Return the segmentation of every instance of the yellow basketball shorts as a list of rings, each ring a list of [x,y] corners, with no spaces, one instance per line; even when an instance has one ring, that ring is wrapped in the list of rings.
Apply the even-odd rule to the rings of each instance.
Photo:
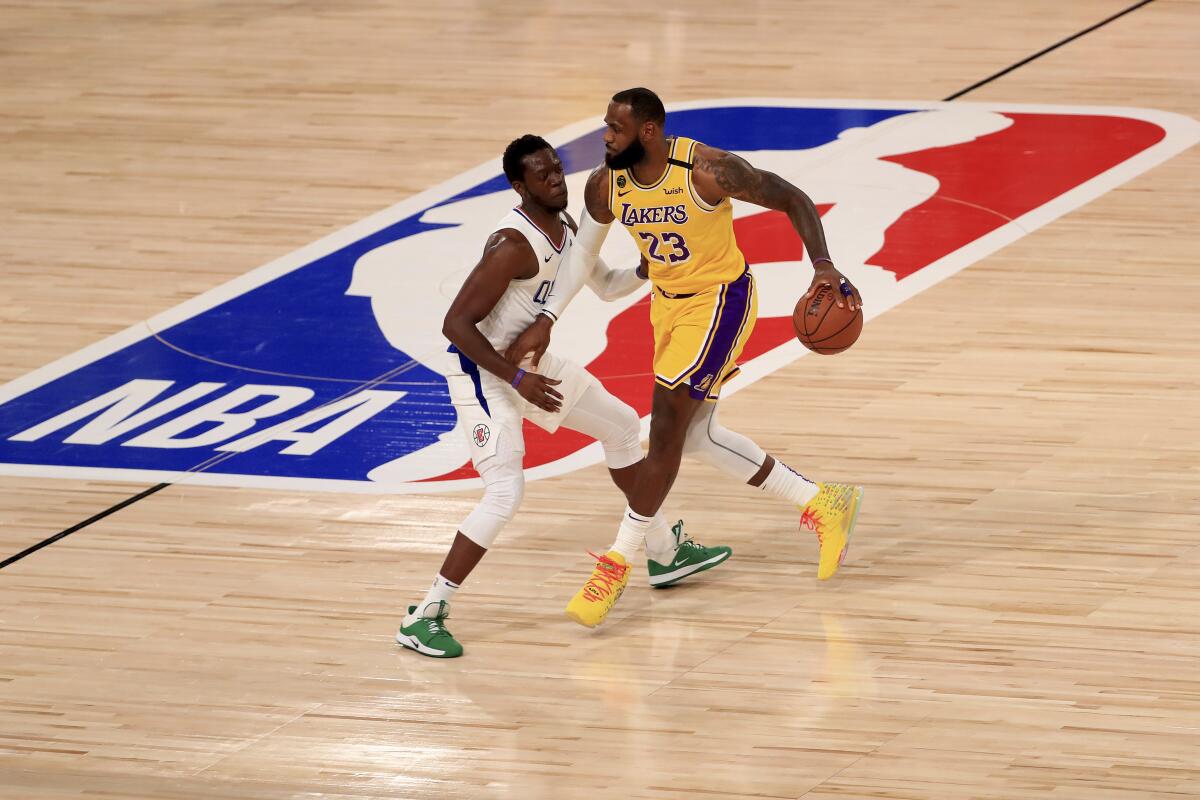
[[[752,333],[757,317],[757,295],[753,276],[748,267],[737,280],[690,295],[671,295],[655,289],[650,312],[655,344],[653,365],[657,384],[670,388],[688,384],[691,396],[699,400],[716,401],[722,385],[739,371],[736,363]]]

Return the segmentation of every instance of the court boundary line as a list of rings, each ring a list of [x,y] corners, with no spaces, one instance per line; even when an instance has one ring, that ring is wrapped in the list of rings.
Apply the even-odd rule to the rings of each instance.
[[[1089,27],[1075,33],[975,83],[944,98],[942,102],[950,102],[988,84],[997,79],[1050,53],[1059,48],[1096,30],[1154,1],[1155,0],[1141,0],[1141,1]]]

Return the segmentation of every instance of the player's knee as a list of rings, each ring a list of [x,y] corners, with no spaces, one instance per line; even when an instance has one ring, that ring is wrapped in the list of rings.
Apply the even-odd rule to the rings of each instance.
[[[610,468],[617,469],[637,463],[643,456],[640,441],[640,420],[635,410],[626,404],[621,403],[612,410],[612,426],[600,441],[606,455],[606,462]]]
[[[756,443],[744,436],[721,425],[714,418],[702,429],[692,428],[689,432],[686,454],[700,459],[737,479],[740,482],[746,482],[755,475],[766,459],[766,455]]]
[[[461,524],[460,532],[484,549],[489,549],[505,525],[512,520],[520,506],[524,490],[524,478],[518,464],[505,470],[506,474],[497,474],[499,470],[485,468],[485,493],[473,511]]]
[[[649,440],[649,450],[651,454],[657,454],[663,458],[673,458],[677,460],[682,456],[687,437],[687,430],[685,426],[679,425],[676,417],[664,419],[657,417],[653,417]]]
[[[524,488],[524,475],[518,471],[516,474],[506,476],[490,483],[487,487],[481,504],[486,506],[491,513],[505,522],[511,521],[515,516],[523,500]]]
[[[684,436],[680,436],[660,443],[656,447],[653,441],[646,456],[646,461],[652,469],[659,470],[673,474],[678,471],[684,452]]]

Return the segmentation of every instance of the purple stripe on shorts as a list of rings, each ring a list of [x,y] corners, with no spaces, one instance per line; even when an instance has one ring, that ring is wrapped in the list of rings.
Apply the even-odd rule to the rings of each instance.
[[[707,354],[701,364],[691,375],[689,393],[695,399],[702,400],[708,397],[721,377],[735,347],[739,335],[742,331],[751,297],[752,279],[748,267],[741,277],[727,285],[725,307]]]

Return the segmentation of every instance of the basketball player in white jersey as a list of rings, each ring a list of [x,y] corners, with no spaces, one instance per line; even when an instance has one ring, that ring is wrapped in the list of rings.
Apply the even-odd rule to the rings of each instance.
[[[461,525],[438,575],[423,600],[410,608],[396,636],[397,643],[430,657],[457,658],[464,651],[445,626],[451,599],[521,503],[524,485],[522,421],[528,419],[551,433],[563,425],[600,441],[613,481],[627,496],[633,490],[642,458],[639,417],[633,409],[609,393],[598,380],[579,365],[546,352],[536,372],[516,366],[500,354],[536,319],[550,292],[561,261],[573,243],[574,223],[565,212],[568,198],[562,164],[552,147],[538,136],[526,135],[510,143],[503,156],[504,171],[522,202],[499,222],[485,244],[483,256],[464,282],[445,317],[443,328],[454,364],[445,371],[460,430],[466,436],[473,463],[486,487],[482,500]],[[655,516],[645,537],[651,586],[662,587],[722,563],[732,554],[728,547],[707,548],[683,537],[681,523],[670,529],[661,515]],[[644,285],[645,269],[612,270],[599,261],[585,280],[605,300],[617,299]],[[626,582],[614,583],[604,573],[588,590],[599,599],[622,592]],[[641,537],[625,537],[610,549],[628,562],[643,543]]]

